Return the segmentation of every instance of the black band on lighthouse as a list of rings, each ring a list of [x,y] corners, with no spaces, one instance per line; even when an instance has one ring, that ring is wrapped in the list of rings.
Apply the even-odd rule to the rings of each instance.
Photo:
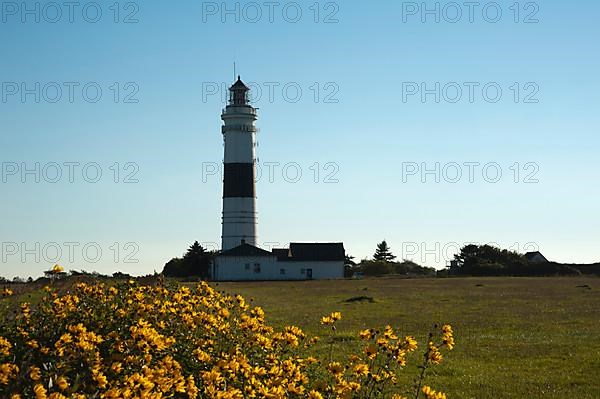
[[[224,192],[223,194],[224,198],[255,198],[254,172],[253,163],[224,163]]]

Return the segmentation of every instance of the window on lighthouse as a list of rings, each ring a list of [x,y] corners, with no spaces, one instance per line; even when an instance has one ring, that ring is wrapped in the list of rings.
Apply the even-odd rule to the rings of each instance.
[[[246,91],[244,90],[236,89],[231,92],[230,97],[230,103],[234,105],[244,105],[248,104],[248,95]]]

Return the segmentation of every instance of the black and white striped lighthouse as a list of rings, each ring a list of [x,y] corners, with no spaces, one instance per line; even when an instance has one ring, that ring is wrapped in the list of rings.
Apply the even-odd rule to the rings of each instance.
[[[256,246],[258,241],[257,236],[257,222],[255,176],[255,147],[257,128],[253,125],[257,118],[257,110],[249,104],[248,93],[250,89],[244,84],[238,75],[238,79],[229,89],[229,103],[223,111],[221,117],[224,123],[222,130],[224,141],[224,176],[222,230],[222,250],[227,250],[245,243]]]

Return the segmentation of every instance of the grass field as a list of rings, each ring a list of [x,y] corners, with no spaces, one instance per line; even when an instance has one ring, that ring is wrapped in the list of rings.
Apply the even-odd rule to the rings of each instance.
[[[344,357],[361,345],[355,334],[360,329],[390,324],[404,334],[414,335],[422,343],[433,323],[451,323],[455,331],[456,347],[426,380],[455,399],[516,398],[600,399],[600,278],[463,278],[441,279],[376,279],[332,281],[240,283],[214,283],[213,287],[231,293],[239,293],[265,309],[268,322],[276,326],[295,324],[313,335],[328,335],[318,321],[321,316],[333,311],[341,311],[343,315],[334,343],[336,356]],[[415,358],[407,371],[407,384],[416,375]],[[363,296],[373,298],[369,300],[345,302],[349,299]],[[320,347],[323,352],[328,345],[325,341]]]

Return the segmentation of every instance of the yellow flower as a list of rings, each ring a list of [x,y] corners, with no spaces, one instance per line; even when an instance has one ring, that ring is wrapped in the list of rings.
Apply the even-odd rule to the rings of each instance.
[[[94,377],[94,379],[97,383],[99,388],[105,388],[108,382],[107,378],[101,373],[97,373]]]
[[[2,296],[5,297],[11,296],[13,295],[13,291],[10,289],[6,288],[2,290]]]
[[[409,352],[411,352],[417,349],[417,345],[418,345],[417,341],[411,336],[406,336],[402,345],[403,349]]]
[[[334,375],[338,375],[343,373],[344,369],[344,367],[338,362],[332,362],[327,365],[327,370]]]
[[[334,322],[341,319],[342,317],[342,316],[341,312],[332,312],[330,316],[333,320]]]
[[[34,392],[36,396],[36,399],[47,399],[47,392],[43,385],[39,384],[36,384],[34,388]]]
[[[194,378],[190,375],[187,380],[187,383],[186,392],[188,395],[189,399],[195,399],[197,398],[199,394],[199,390],[196,386]]]
[[[213,384],[220,383],[223,379],[223,378],[219,372],[215,370],[210,371],[202,373],[202,377],[203,381],[207,384]]]
[[[452,327],[449,325],[444,325],[442,328],[442,337],[443,345],[447,347],[450,350],[452,350],[454,346],[454,341]]]
[[[363,376],[367,376],[369,373],[369,368],[367,364],[366,364],[361,363],[354,366],[354,372],[356,375]]]
[[[376,356],[377,352],[377,347],[371,344],[366,347],[364,351],[368,358],[372,359]]]
[[[443,357],[441,353],[437,347],[432,343],[434,342],[429,342],[428,360],[432,363],[434,364],[438,364],[442,362]]]
[[[30,369],[29,375],[32,380],[35,381],[39,381],[41,377],[41,369],[35,366],[31,366]]]
[[[368,340],[372,338],[373,334],[373,331],[370,329],[366,329],[359,332],[359,337],[364,340]]]
[[[37,341],[35,340],[31,340],[25,343],[30,347],[35,349],[39,348],[39,345]]]
[[[56,382],[58,387],[62,390],[66,390],[69,386],[68,382],[66,378],[62,376],[59,376]]]
[[[19,367],[14,364],[10,363],[2,363],[4,364],[0,364],[0,384],[3,385],[8,385],[10,379],[14,378],[17,374],[19,371]]]
[[[122,363],[118,362],[116,362],[111,365],[111,370],[117,374],[119,374],[122,370]]]
[[[11,343],[6,339],[5,338],[0,336],[0,354],[7,356],[11,355],[10,354],[10,351],[12,347]]]
[[[311,390],[308,395],[308,399],[323,399],[323,396],[318,392],[314,390]]]
[[[389,325],[385,327],[384,332],[383,334],[386,339],[395,340],[399,338],[395,335],[393,330],[391,326],[390,327]]]
[[[99,398],[112,399],[210,398],[215,399],[274,399],[297,398],[320,399],[324,396],[343,399],[369,395],[368,388],[375,385],[393,399],[405,399],[398,395],[387,394],[399,381],[398,371],[406,364],[407,353],[416,349],[417,342],[411,337],[398,338],[391,326],[379,330],[367,329],[358,333],[366,346],[363,352],[352,354],[343,362],[312,357],[309,348],[319,340],[309,337],[299,328],[292,325],[279,329],[266,324],[264,310],[252,306],[241,297],[218,292],[205,283],[199,284],[196,289],[164,282],[154,285],[140,285],[132,280],[131,284],[115,282],[115,287],[100,283],[92,284],[76,283],[65,293],[49,289],[38,305],[23,304],[13,323],[3,325],[0,331],[12,341],[0,336],[0,360],[10,359],[12,363],[0,363],[0,396],[12,399],[24,399],[19,395],[9,395],[22,389],[36,399],[86,399],[85,395],[72,392],[95,392]],[[452,327],[445,325],[441,328],[442,342],[439,346],[451,348],[454,344]],[[321,318],[321,322],[335,330],[335,325],[342,317],[341,312],[332,312]],[[440,349],[430,342],[426,361],[433,363],[441,361]],[[446,399],[445,394],[429,389],[418,393],[430,399]],[[48,320],[53,320],[52,328],[37,328]],[[42,359],[52,359],[54,365],[49,370]],[[341,358],[343,353],[334,354],[331,346],[331,357]],[[21,373],[17,364],[28,364]],[[83,365],[85,375],[77,374]],[[324,353],[319,345],[314,352]],[[327,346],[332,337],[326,336]]]
[[[437,392],[429,387],[430,386],[425,386],[422,388],[422,392],[426,395],[427,399],[447,399],[446,394],[441,392]]]
[[[30,304],[26,302],[25,302],[20,305],[20,306],[23,316],[28,320],[31,314]]]
[[[342,318],[342,316],[340,312],[332,312],[329,316],[325,316],[321,318],[321,324],[326,325],[331,325]]]

